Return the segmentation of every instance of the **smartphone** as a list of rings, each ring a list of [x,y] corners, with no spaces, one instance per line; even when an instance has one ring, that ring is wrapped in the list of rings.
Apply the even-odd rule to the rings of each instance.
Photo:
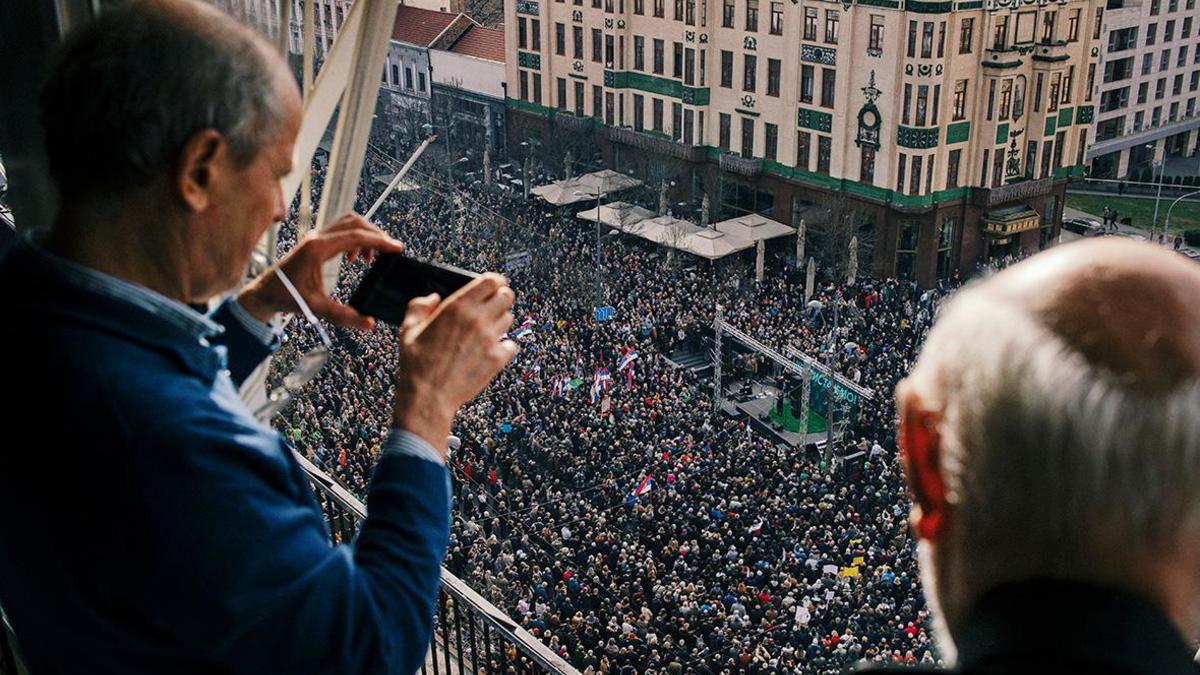
[[[425,262],[396,253],[378,253],[374,263],[350,298],[349,305],[359,312],[390,324],[400,325],[404,318],[410,300],[436,292],[444,299],[480,275],[446,264]]]

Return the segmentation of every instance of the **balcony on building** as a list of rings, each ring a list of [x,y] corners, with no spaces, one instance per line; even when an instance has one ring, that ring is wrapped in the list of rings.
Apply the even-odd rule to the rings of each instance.
[[[758,158],[748,157],[744,157],[735,153],[726,153],[719,156],[719,167],[722,171],[751,178],[757,176],[762,170],[763,160]]]
[[[706,157],[706,150],[704,146],[692,145],[672,139],[664,134],[647,131],[638,131],[628,126],[609,126],[604,129],[609,142],[619,143],[640,150],[690,162],[697,163],[705,161]]]

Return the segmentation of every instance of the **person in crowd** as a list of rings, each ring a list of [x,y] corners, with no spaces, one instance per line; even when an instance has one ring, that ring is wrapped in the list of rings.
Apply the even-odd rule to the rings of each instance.
[[[235,389],[278,342],[268,320],[307,307],[332,324],[361,332],[373,323],[326,293],[320,265],[340,253],[353,260],[403,249],[397,241],[353,214],[299,241],[279,264],[205,315],[190,309],[236,287],[265,228],[286,215],[280,180],[290,171],[301,106],[296,84],[270,44],[214,8],[184,0],[134,1],[109,10],[67,40],[45,87],[42,110],[50,169],[61,195],[62,209],[46,236],[15,244],[0,263],[0,307],[7,321],[0,348],[12,357],[9,381],[22,390],[3,409],[7,439],[0,485],[0,601],[33,673],[414,673],[428,649],[449,522],[449,488],[443,453],[454,415],[518,352],[513,341],[496,339],[509,328],[514,295],[502,276],[487,273],[452,296],[414,299],[395,339],[394,395],[364,386],[387,426],[371,436],[376,452],[371,483],[362,478],[370,513],[353,545],[332,546],[317,502],[284,437],[256,420]]]
[[[913,497],[911,528],[919,540],[921,572],[942,654],[952,661],[955,652],[961,673],[1088,673],[1182,675],[1200,672],[1192,657],[1200,632],[1200,383],[1200,312],[1192,301],[1200,287],[1200,270],[1190,261],[1150,245],[1120,240],[1094,240],[1053,249],[959,293],[942,311],[913,369],[898,388],[901,451]]]

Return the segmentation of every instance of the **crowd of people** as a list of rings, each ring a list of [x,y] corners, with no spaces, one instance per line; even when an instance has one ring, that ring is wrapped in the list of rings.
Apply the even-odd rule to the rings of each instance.
[[[584,673],[834,673],[859,660],[925,664],[937,661],[907,525],[908,502],[895,449],[892,389],[911,364],[941,298],[960,284],[956,277],[925,291],[898,279],[824,285],[806,299],[803,276],[785,265],[771,266],[761,285],[730,267],[737,262],[687,263],[630,237],[604,237],[599,303],[595,297],[595,232],[561,209],[485,190],[455,191],[424,188],[391,196],[375,221],[405,243],[410,254],[481,271],[504,270],[506,254],[529,250],[532,264],[506,272],[517,295],[515,332],[523,350],[486,392],[462,410],[454,430],[463,442],[450,458],[455,494],[454,521],[446,566]],[[831,456],[863,452],[852,468],[758,434],[745,418],[713,412],[711,383],[666,358],[678,348],[698,345],[711,328],[718,304],[726,320],[773,348],[793,347],[822,359],[830,348],[838,371],[877,394],[861,405]],[[336,330],[333,359],[274,425],[302,452],[357,494],[363,494],[389,422],[391,373],[395,366],[395,328],[382,326],[369,333]],[[303,322],[291,323],[271,383],[317,338]],[[344,264],[339,291],[345,297],[366,267]],[[383,185],[369,178],[360,187],[361,208],[373,202]],[[294,220],[281,229],[281,247],[295,243]],[[376,156],[363,175],[386,174],[389,166]],[[596,321],[598,304],[615,308],[611,320]],[[838,335],[831,337],[830,312],[840,311]],[[316,170],[313,193],[320,195],[321,172]]]

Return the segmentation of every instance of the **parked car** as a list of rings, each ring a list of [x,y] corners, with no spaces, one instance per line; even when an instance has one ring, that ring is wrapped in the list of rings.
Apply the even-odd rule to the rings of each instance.
[[[1070,231],[1085,237],[1102,236],[1106,233],[1104,225],[1097,220],[1085,218],[1070,218],[1063,221],[1063,229]]]

